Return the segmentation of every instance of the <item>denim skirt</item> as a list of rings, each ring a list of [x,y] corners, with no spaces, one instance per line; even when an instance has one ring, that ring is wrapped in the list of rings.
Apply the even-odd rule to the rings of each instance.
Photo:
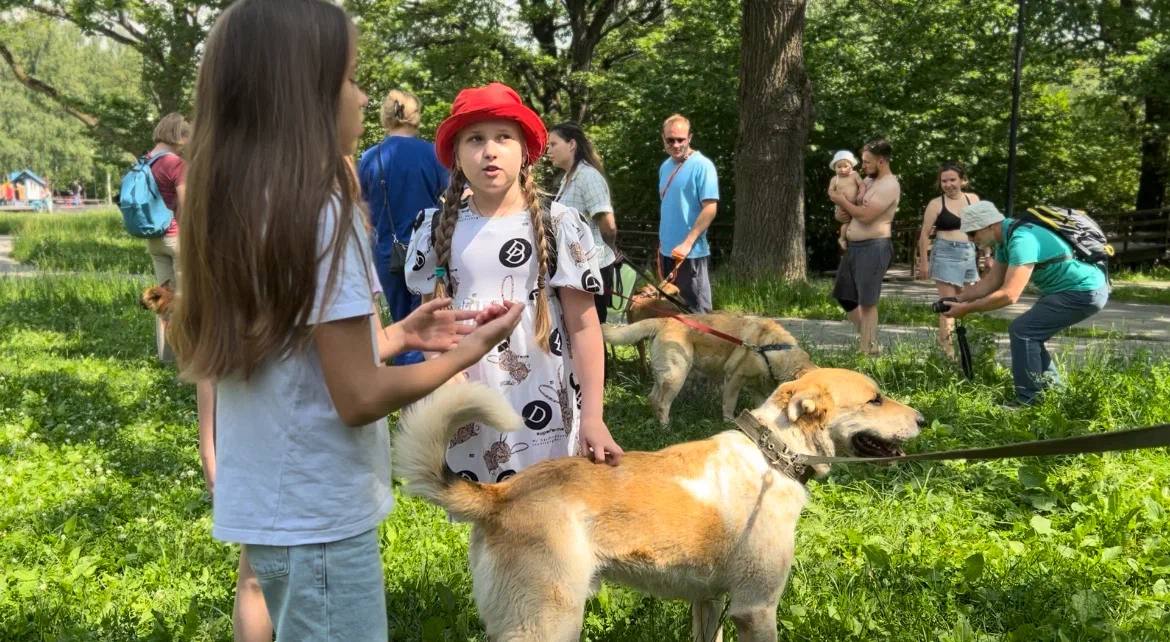
[[[931,279],[957,286],[961,286],[978,281],[975,244],[971,242],[961,242],[935,238],[930,254],[929,266]]]

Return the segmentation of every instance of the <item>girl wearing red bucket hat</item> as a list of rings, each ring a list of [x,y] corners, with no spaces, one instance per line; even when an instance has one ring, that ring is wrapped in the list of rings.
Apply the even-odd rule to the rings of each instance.
[[[533,165],[543,154],[548,135],[543,122],[510,87],[496,83],[460,92],[448,117],[437,130],[435,148],[440,162],[452,171],[443,207],[419,213],[408,254],[414,261],[406,273],[407,287],[425,297],[451,297],[455,308],[477,310],[499,303],[528,301],[519,326],[497,349],[465,372],[468,380],[482,382],[501,392],[525,419],[526,427],[510,434],[476,424],[456,435],[446,453],[449,466],[467,479],[486,483],[497,482],[547,458],[580,454],[616,465],[622,453],[602,419],[604,348],[593,298],[602,288],[593,237],[585,220],[574,210],[553,202],[543,209],[532,175]],[[465,185],[470,185],[472,197],[461,200]]]

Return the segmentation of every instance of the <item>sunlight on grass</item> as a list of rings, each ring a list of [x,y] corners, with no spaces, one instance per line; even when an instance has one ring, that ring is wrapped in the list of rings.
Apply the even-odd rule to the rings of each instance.
[[[0,233],[17,233],[18,259],[56,270],[100,270],[92,275],[0,278],[0,561],[0,640],[230,640],[237,548],[210,539],[210,508],[198,462],[194,391],[154,358],[152,316],[137,306],[138,294],[153,278],[143,243],[126,235],[116,212],[76,215],[0,215]],[[810,482],[811,499],[797,530],[796,564],[779,612],[782,640],[1150,640],[1170,638],[1170,542],[1165,537],[1170,499],[1170,459],[1163,450],[1110,455],[987,462],[945,462],[880,468],[836,467],[828,478]],[[910,452],[1059,437],[1170,421],[1170,366],[1143,353],[1122,358],[1104,343],[1066,372],[1067,385],[1036,408],[1008,414],[998,406],[1012,395],[1010,372],[992,359],[990,331],[1006,330],[1007,321],[984,316],[970,319],[977,382],[970,382],[928,345],[900,343],[878,359],[808,347],[818,365],[853,368],[874,377],[888,393],[922,411],[930,423]],[[398,508],[380,528],[392,640],[482,640],[466,560],[467,525],[450,523],[441,509],[397,492]],[[667,428],[652,420],[645,396],[652,382],[637,366],[633,348],[622,348],[605,391],[606,421],[624,449],[650,450],[708,436],[730,427],[720,418],[719,385],[696,377],[679,398]],[[619,586],[607,585],[588,603],[583,639],[632,642],[689,641],[689,606],[655,600]],[[844,320],[827,279],[798,284],[737,280],[719,272],[713,285],[718,308],[768,315]],[[933,327],[937,318],[922,302],[887,298],[881,304],[883,323]],[[1118,291],[1146,297],[1150,289],[1124,285]]]
[[[29,215],[17,228],[12,257],[19,262],[29,264],[46,271],[93,271],[129,274],[153,274],[152,261],[146,252],[145,241],[129,236],[124,230],[121,217],[116,209],[94,213]]]
[[[154,358],[152,317],[134,304],[141,280],[95,276],[0,279],[0,561],[0,640],[229,640],[237,549],[210,539],[210,510],[197,459],[194,391]],[[796,564],[779,612],[782,640],[1155,640],[1170,637],[1167,589],[1170,561],[1166,514],[1170,506],[1170,457],[1162,450],[1123,454],[988,462],[947,462],[886,467],[836,467],[828,478],[810,482],[811,500],[797,530]],[[1010,414],[998,407],[1011,393],[1010,373],[992,361],[986,342],[975,341],[977,383],[964,381],[954,365],[922,346],[899,345],[878,359],[811,349],[816,363],[857,369],[877,379],[888,393],[924,412],[930,423],[909,451],[976,446],[1106,431],[1170,420],[1170,366],[1141,355],[1124,359],[1104,351],[1067,375],[1067,389],[1049,395],[1040,407]],[[482,640],[466,564],[467,525],[449,523],[441,509],[400,495],[397,509],[381,529],[392,640]],[[652,383],[624,347],[605,391],[606,420],[624,449],[654,449],[723,431],[716,385],[692,382],[675,406],[670,427],[652,421],[645,395]],[[689,641],[689,607],[608,585],[588,604],[584,639],[620,642]],[[823,284],[765,290],[751,304],[830,312],[816,301]]]
[[[1138,283],[1145,281],[1170,281],[1170,265],[1163,264],[1151,267],[1126,268],[1113,273],[1112,277],[1114,281]]]

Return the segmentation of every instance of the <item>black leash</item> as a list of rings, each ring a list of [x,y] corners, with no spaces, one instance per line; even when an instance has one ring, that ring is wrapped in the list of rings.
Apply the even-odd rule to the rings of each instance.
[[[861,463],[874,464],[919,461],[939,461],[963,459],[974,460],[990,460],[1025,457],[1086,454],[1166,447],[1170,446],[1170,424],[1165,423],[1147,427],[1072,437],[1024,442],[1000,446],[949,451],[921,453],[888,457],[828,457],[787,452],[787,456],[795,463],[808,465],[842,463]],[[748,410],[741,414],[736,423],[762,427],[759,421]]]
[[[628,262],[634,269],[637,275],[640,276],[650,284],[663,298],[672,303],[685,313],[694,313],[693,309],[683,301],[672,295],[666,293],[660,288],[656,279],[651,277],[649,271],[639,266],[631,260],[627,259],[628,254],[622,252],[623,258],[623,262]]]

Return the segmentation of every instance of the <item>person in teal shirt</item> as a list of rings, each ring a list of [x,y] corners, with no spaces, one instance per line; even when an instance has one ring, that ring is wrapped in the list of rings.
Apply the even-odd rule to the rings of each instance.
[[[694,313],[704,313],[712,311],[712,299],[708,270],[710,252],[705,232],[715,217],[719,199],[718,175],[715,166],[711,160],[690,146],[692,138],[689,121],[685,117],[675,114],[665,121],[663,131],[664,150],[670,155],[660,166],[658,187],[661,200],[659,233],[660,249],[658,259],[660,271],[666,279],[675,273],[674,284],[679,288],[682,299]]]
[[[1109,288],[1105,272],[1096,265],[1077,260],[1073,248],[1056,233],[1039,226],[1006,218],[987,200],[963,208],[961,229],[981,248],[993,247],[995,263],[993,269],[977,283],[964,291],[945,313],[949,317],[960,318],[973,312],[990,311],[1016,303],[1029,281],[1040,291],[1041,296],[1032,308],[1012,321],[1009,327],[1011,366],[1017,401],[1007,406],[1012,408],[1036,403],[1047,379],[1054,384],[1059,384],[1059,377],[1045,344],[1056,333],[1088,318],[1100,311],[1108,300]]]

